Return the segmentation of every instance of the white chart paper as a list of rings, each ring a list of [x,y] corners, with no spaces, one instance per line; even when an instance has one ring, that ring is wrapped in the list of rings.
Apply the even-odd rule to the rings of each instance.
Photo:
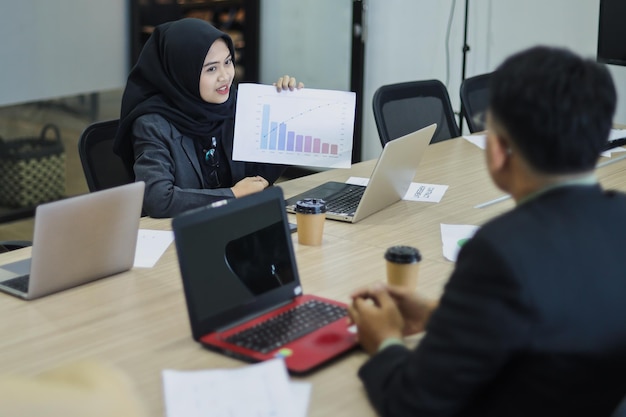
[[[306,88],[299,90],[277,92],[274,86],[244,83],[239,85],[238,90],[233,149],[233,160],[331,168],[349,168],[351,164],[356,96],[353,92],[311,89]]]

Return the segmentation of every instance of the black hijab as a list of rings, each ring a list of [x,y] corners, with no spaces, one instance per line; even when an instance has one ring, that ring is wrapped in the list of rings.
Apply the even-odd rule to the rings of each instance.
[[[235,53],[231,38],[204,20],[192,18],[186,18],[177,21],[165,23],[157,26],[143,48],[136,64],[130,72],[122,100],[120,122],[114,144],[114,150],[124,161],[131,172],[134,161],[131,133],[132,124],[139,116],[150,113],[157,113],[169,121],[184,135],[195,138],[217,135],[224,137],[228,134],[225,130],[232,129],[235,110],[235,92],[232,88],[227,102],[220,104],[206,103],[200,96],[199,83],[203,63],[210,47],[218,39],[224,39],[234,60]]]

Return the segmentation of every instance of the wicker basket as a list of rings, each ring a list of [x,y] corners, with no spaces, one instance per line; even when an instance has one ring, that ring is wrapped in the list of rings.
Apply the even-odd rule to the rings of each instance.
[[[64,197],[65,193],[66,158],[58,127],[52,124],[48,124],[43,127],[39,138],[21,138],[8,141],[0,139],[0,206],[15,208],[33,207],[41,203],[56,200]],[[53,138],[48,138],[49,132],[53,132]]]

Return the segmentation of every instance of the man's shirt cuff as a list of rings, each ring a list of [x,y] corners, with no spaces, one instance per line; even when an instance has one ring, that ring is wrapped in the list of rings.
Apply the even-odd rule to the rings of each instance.
[[[380,343],[377,352],[380,352],[387,348],[387,347],[395,345],[400,345],[404,346],[404,343],[402,339],[394,337],[390,337],[385,339]]]

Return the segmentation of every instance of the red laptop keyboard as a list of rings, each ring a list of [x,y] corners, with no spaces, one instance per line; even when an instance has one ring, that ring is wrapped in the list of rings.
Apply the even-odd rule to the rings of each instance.
[[[347,308],[316,300],[312,300],[288,310],[261,323],[241,331],[226,338],[226,341],[235,345],[265,354],[337,320],[347,316]]]

